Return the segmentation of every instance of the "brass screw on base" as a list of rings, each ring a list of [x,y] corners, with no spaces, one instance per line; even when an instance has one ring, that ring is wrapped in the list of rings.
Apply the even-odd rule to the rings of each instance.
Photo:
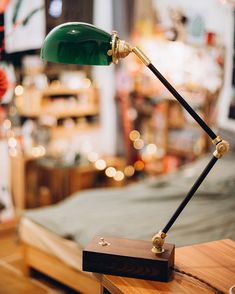
[[[101,236],[100,241],[98,244],[102,246],[108,246],[111,244],[109,242],[105,241],[103,237],[102,238]]]

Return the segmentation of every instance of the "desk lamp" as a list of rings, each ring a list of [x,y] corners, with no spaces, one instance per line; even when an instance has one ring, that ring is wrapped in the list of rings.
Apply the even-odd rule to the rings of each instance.
[[[114,31],[110,34],[90,24],[78,22],[70,22],[55,27],[47,36],[44,42],[41,52],[41,58],[47,61],[70,64],[91,65],[108,65],[112,63],[117,64],[120,58],[125,58],[129,53],[134,53],[162,83],[209,136],[215,146],[215,150],[211,159],[191,188],[188,193],[174,213],[163,229],[153,236],[152,241],[134,240],[107,237],[105,238],[95,237],[88,245],[83,252],[83,270],[93,272],[130,277],[153,280],[166,281],[170,279],[174,262],[174,244],[169,244],[164,242],[169,230],[215,164],[219,158],[229,150],[229,144],[214,133],[211,129],[191,107],[177,91],[162,75],[151,62],[149,58],[137,47],[133,47],[125,41],[120,39],[117,32]]]

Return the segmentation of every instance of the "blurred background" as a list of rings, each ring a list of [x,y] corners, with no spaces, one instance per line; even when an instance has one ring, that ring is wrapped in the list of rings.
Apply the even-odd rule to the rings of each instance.
[[[209,138],[145,66],[132,54],[118,64],[107,67],[70,65],[43,62],[40,58],[40,49],[47,33],[57,25],[74,21],[91,23],[110,33],[114,30],[118,31],[120,38],[140,47],[164,76],[173,84],[188,102],[215,132],[229,132],[235,130],[235,101],[234,16],[235,0],[199,0],[195,1],[181,0],[116,0],[0,0],[0,162],[0,231],[15,225],[23,210],[55,204],[75,192],[89,188],[125,186],[147,178],[153,178],[173,172],[183,165],[194,161],[210,151],[211,145]]]

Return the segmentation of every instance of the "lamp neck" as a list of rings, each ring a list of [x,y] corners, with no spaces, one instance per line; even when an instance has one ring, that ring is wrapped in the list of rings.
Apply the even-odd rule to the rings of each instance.
[[[121,58],[125,58],[127,56],[132,52],[132,48],[130,44],[123,40],[122,40],[118,37],[118,33],[115,31],[113,31],[112,35],[112,39],[111,44],[112,46],[110,50],[108,50],[107,54],[110,56],[112,56],[112,62],[115,64],[117,64],[119,59]]]

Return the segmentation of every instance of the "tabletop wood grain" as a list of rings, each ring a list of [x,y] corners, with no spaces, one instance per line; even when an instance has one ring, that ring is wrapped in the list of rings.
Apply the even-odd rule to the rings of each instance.
[[[101,275],[100,278],[104,287],[112,294],[155,294],[162,293],[166,294],[171,293],[177,293],[181,294],[185,293],[194,294],[199,293],[203,294],[212,293],[228,293],[230,287],[235,284],[235,242],[231,240],[221,240],[202,244],[178,248],[176,249],[175,264],[175,268],[182,272],[174,272],[173,280],[167,283],[128,278],[115,276]]]

